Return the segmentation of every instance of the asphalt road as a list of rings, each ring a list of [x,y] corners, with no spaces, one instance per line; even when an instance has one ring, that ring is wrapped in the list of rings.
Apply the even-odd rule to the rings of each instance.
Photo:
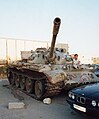
[[[9,89],[9,84],[7,80],[7,79],[3,80],[0,80],[0,119],[94,119],[93,117],[89,117],[85,115],[80,114],[72,110],[69,106],[66,101],[66,95],[64,94],[59,95],[52,98],[52,103],[48,105],[43,103],[42,101],[38,101],[25,94],[21,92],[19,92],[19,96],[21,97],[18,97],[14,95],[13,94],[10,88]],[[8,106],[9,102],[19,102],[22,101],[26,104],[26,107],[23,109],[8,109]]]

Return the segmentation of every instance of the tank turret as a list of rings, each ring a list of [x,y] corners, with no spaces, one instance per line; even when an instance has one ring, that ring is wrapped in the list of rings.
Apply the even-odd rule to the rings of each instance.
[[[56,64],[56,53],[54,52],[56,52],[55,48],[56,38],[59,31],[60,23],[61,25],[61,19],[57,17],[54,19],[53,32],[52,31],[53,36],[52,34],[52,40],[51,45],[49,49],[42,48],[38,48],[33,52],[32,53],[30,57],[28,57],[24,58],[28,60],[27,61],[31,60],[32,63],[39,64],[50,64],[48,63],[52,64]],[[23,53],[25,52],[22,52],[24,56],[28,56]],[[28,51],[27,54],[29,55]]]
[[[57,17],[57,18],[54,19],[53,33],[51,45],[50,51],[48,57],[48,59],[50,62],[53,61],[54,56],[53,55],[55,44],[57,35],[59,31],[59,28],[61,23],[61,19]]]

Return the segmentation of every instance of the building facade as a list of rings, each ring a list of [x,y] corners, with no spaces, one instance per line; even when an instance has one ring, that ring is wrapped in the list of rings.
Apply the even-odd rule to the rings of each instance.
[[[92,58],[93,64],[99,64],[99,57],[94,57]]]

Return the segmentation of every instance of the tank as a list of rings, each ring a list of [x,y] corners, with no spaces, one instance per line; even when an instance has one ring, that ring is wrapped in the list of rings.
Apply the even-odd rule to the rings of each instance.
[[[34,98],[39,100],[43,99],[47,97],[51,97],[60,93],[65,90],[69,90],[74,87],[85,84],[89,83],[98,82],[99,80],[99,78],[87,68],[83,68],[79,67],[78,69],[73,69],[73,61],[72,56],[67,53],[66,49],[62,48],[55,48],[56,38],[59,31],[60,26],[61,22],[61,19],[57,17],[57,18],[54,19],[53,32],[52,38],[51,47],[47,49],[45,48],[38,48],[34,51],[28,52],[31,54],[27,56],[28,53],[24,54],[25,52],[21,52],[22,58],[22,60],[13,63],[8,66],[7,75],[8,79],[11,86],[16,88],[24,92],[29,95],[30,95]]]

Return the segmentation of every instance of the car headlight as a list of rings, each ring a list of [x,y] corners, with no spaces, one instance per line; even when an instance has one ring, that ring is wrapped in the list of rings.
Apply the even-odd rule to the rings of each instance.
[[[73,93],[72,95],[72,99],[75,99],[75,95]]]
[[[96,104],[96,101],[93,100],[92,102],[92,106],[94,106],[95,108]]]
[[[72,93],[70,91],[68,94],[69,98],[73,97],[72,96]]]
[[[68,93],[69,98],[75,99],[75,95],[71,92]]]
[[[99,104],[98,102],[98,106],[99,108]]]

